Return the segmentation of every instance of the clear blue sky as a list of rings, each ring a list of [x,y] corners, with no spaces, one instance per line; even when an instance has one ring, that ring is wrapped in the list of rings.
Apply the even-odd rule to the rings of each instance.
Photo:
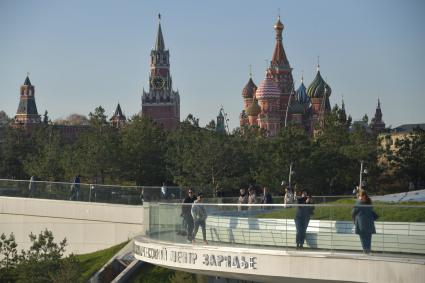
[[[87,114],[101,104],[110,116],[119,101],[126,115],[130,116],[140,111],[142,87],[148,88],[149,54],[154,44],[157,27],[157,14],[161,12],[165,46],[169,49],[174,88],[180,91],[182,120],[190,113],[198,117],[202,126],[215,119],[221,104],[229,115],[231,128],[238,126],[242,103],[241,90],[248,80],[249,64],[253,64],[253,77],[257,86],[264,77],[266,66],[265,60],[271,58],[275,41],[273,28],[279,8],[285,29],[283,35],[285,51],[292,67],[297,87],[303,70],[306,86],[312,81],[316,73],[317,56],[320,55],[321,72],[332,88],[331,104],[340,103],[343,94],[347,111],[356,119],[360,119],[365,113],[373,117],[378,96],[381,100],[384,122],[394,127],[401,124],[425,122],[425,1],[419,0],[371,0],[224,1],[110,1],[106,0],[76,1],[26,1],[0,0],[0,108],[10,116],[15,115],[19,100],[19,89],[28,71],[36,90],[36,101],[40,115],[47,109],[53,120],[74,113]]]

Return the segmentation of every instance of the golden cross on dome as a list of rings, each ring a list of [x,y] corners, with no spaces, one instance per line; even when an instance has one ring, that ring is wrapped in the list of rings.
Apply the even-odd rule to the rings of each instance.
[[[317,56],[317,71],[320,71],[320,56]]]
[[[252,66],[250,63],[249,68],[249,77],[252,78]]]

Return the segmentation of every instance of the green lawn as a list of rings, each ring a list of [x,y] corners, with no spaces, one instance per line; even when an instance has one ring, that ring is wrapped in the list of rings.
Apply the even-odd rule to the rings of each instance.
[[[91,253],[79,255],[76,255],[76,257],[79,261],[81,266],[81,281],[84,282],[88,281],[91,276],[96,272],[104,265],[120,250],[129,242],[125,242],[118,245],[102,250]]]
[[[425,222],[425,207],[424,203],[418,202],[408,202],[393,204],[378,202],[374,202],[374,211],[379,215],[378,221],[384,221],[417,222]],[[320,206],[316,207],[312,216],[311,219],[322,220],[330,220],[351,221],[351,211],[355,201],[354,199],[343,199],[332,202],[326,203],[327,204],[336,206]],[[261,214],[256,217],[260,218],[269,218],[292,219],[295,217],[296,211],[296,207],[290,208],[282,208],[269,213]],[[407,208],[397,207],[399,206],[414,206]]]

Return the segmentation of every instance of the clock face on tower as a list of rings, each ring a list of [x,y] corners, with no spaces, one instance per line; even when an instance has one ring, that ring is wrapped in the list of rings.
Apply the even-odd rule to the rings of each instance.
[[[158,89],[162,89],[164,86],[165,82],[163,78],[159,77],[153,77],[151,80],[153,88]]]

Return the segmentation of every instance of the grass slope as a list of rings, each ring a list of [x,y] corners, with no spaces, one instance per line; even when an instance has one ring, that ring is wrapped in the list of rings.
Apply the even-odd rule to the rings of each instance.
[[[85,282],[96,272],[105,264],[120,250],[129,242],[125,242],[115,246],[102,250],[97,251],[92,253],[77,255],[76,256],[80,263],[82,273],[81,274],[81,282]]]

